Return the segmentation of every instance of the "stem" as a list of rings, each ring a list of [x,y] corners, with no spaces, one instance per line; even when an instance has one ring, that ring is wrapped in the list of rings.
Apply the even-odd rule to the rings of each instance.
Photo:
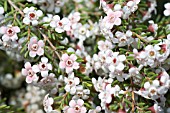
[[[22,17],[24,17],[24,13],[14,4],[11,0],[8,0],[8,3],[18,11],[20,12],[18,13],[20,13]]]
[[[133,34],[137,36],[137,38],[138,38],[144,42],[147,43],[149,42],[142,37],[136,33],[134,32],[132,32]]]
[[[61,56],[60,55],[56,50],[56,48],[52,43],[47,36],[40,31],[40,32],[44,38],[49,44],[54,51],[56,55],[57,55],[60,60],[61,60]]]

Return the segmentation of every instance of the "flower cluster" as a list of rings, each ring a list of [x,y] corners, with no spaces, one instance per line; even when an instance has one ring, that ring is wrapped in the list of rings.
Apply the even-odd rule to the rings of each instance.
[[[2,76],[0,76],[0,99],[6,97],[8,101],[2,103],[8,103],[14,107],[3,107],[0,100],[0,110],[12,109],[13,112],[42,113],[123,113],[139,113],[150,112],[155,113],[166,112],[170,113],[170,95],[168,95],[170,91],[170,77],[169,73],[170,67],[170,3],[164,3],[164,11],[156,11],[162,4],[157,4],[156,0],[82,0],[20,0],[14,1],[12,0],[0,1],[0,72]],[[27,84],[23,83],[25,79]],[[18,96],[18,99],[14,99]]]

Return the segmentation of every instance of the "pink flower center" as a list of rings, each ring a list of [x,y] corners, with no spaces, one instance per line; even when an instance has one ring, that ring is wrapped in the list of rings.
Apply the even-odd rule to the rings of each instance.
[[[37,45],[39,44],[33,44],[31,48],[32,51],[37,51],[39,46]]]
[[[15,34],[15,33],[12,28],[8,28],[7,31],[7,35],[12,36]]]
[[[66,66],[69,67],[73,66],[73,61],[70,59],[69,58],[66,62]]]
[[[36,15],[34,12],[30,12],[32,13],[29,13],[29,17],[31,20],[35,19]]]
[[[47,69],[47,65],[44,63],[40,63],[40,70],[44,70],[43,71]]]

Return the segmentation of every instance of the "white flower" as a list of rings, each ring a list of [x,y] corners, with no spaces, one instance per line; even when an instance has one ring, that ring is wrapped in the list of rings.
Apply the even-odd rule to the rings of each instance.
[[[152,84],[151,84],[148,82],[147,81],[144,85],[145,90],[149,92],[145,93],[148,94],[144,96],[147,96],[154,100],[158,98],[159,97],[158,94],[158,88],[160,85],[159,81],[157,80],[152,81]]]
[[[109,67],[108,67],[111,72],[114,72],[115,70],[122,71],[124,68],[125,67],[123,63],[122,62],[126,60],[126,59],[125,55],[119,55],[118,56],[119,52],[113,52],[112,56],[106,58],[106,63],[110,64]]]
[[[0,7],[0,14],[1,16],[4,12],[4,8],[2,7]]]
[[[65,92],[70,92],[70,94],[74,95],[76,92],[76,87],[80,82],[79,78],[78,77],[74,77],[74,73],[70,73],[72,74],[69,74],[69,76],[64,78],[64,83],[65,81],[66,85],[64,89],[67,91]]]
[[[84,100],[88,99],[90,97],[88,95],[90,94],[90,90],[88,89],[83,89],[83,86],[81,85],[77,86],[76,87],[76,94],[71,98],[76,99],[82,98]]]
[[[49,94],[47,94],[44,98],[43,103],[44,109],[46,112],[50,112],[53,111],[52,105],[54,102],[53,98],[49,97]]]
[[[34,26],[38,25],[39,21],[38,23],[39,16],[40,18],[43,14],[44,13],[40,10],[35,10],[35,8],[33,7],[29,7],[31,8],[26,7],[23,11],[25,14],[23,21],[23,23],[26,23],[24,24],[29,25],[31,22],[33,26]]]
[[[0,34],[3,34],[2,39],[2,40],[6,42],[9,41],[16,41],[18,38],[17,33],[21,32],[20,31],[20,28],[17,26],[7,25],[9,26],[4,26],[0,27]]]
[[[90,25],[89,24],[85,24],[83,25],[80,23],[76,24],[75,23],[73,27],[72,25],[72,27],[74,31],[73,34],[74,32],[74,37],[79,39],[79,40],[83,41],[87,38],[91,36],[91,32],[89,31]]]
[[[69,14],[68,19],[70,20],[71,24],[79,23],[77,22],[80,21],[80,17],[81,19],[80,14],[79,12],[73,12]]]
[[[140,0],[132,0],[134,1],[129,1],[127,4],[127,5],[130,9],[131,12],[135,12],[138,8],[138,3],[139,5]]]
[[[170,3],[167,3],[163,6],[167,9],[164,11],[164,15],[166,16],[169,16],[170,14]]]
[[[97,113],[101,112],[101,108],[102,107],[98,106],[94,109],[90,109],[88,113]]]
[[[114,94],[114,88],[111,87],[111,84],[108,84],[105,89],[106,90],[101,91],[99,95],[98,96],[101,101],[101,106],[104,110],[105,107],[105,104],[107,104],[111,103],[112,99],[112,94]]]
[[[113,81],[113,79],[109,78],[108,80],[104,78],[103,79],[100,77],[99,76],[97,81],[95,78],[92,78],[92,82],[96,91],[99,92],[103,91],[104,90],[106,85],[109,84],[111,84]]]
[[[100,51],[104,51],[108,49],[112,49],[114,47],[112,43],[111,42],[107,40],[103,41],[102,40],[98,42],[98,48]]]
[[[57,33],[61,33],[65,31],[69,31],[70,29],[70,22],[68,18],[62,18],[60,21],[60,17],[58,15],[54,15],[56,16],[53,16],[51,23],[50,21],[50,26],[54,28],[55,28],[55,30]]]
[[[127,32],[126,30],[126,34],[119,31],[118,30],[115,34],[117,38],[113,38],[113,42],[116,43],[118,43],[119,48],[120,47],[128,45],[130,45],[134,40],[132,37],[132,33],[129,29]]]
[[[38,65],[33,65],[32,69],[33,69],[34,72],[41,72],[41,76],[43,77],[47,77],[48,75],[49,70],[52,70],[52,66],[49,62],[48,64],[48,59],[46,57],[42,57],[41,59],[41,63],[40,61]]]

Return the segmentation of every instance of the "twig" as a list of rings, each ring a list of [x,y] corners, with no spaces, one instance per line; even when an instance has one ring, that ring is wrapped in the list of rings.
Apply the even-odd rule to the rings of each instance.
[[[132,32],[133,34],[137,36],[137,38],[141,39],[143,42],[147,43],[149,42],[142,37],[136,33],[134,32]]]
[[[60,60],[61,60],[61,57],[59,53],[58,53],[56,48],[45,34],[44,34],[39,30],[42,35],[44,38],[49,44],[54,51],[56,55],[57,55]]]
[[[10,0],[8,0],[8,3],[12,6],[18,11],[20,12],[18,13],[20,13],[22,17],[24,17],[24,13]]]

